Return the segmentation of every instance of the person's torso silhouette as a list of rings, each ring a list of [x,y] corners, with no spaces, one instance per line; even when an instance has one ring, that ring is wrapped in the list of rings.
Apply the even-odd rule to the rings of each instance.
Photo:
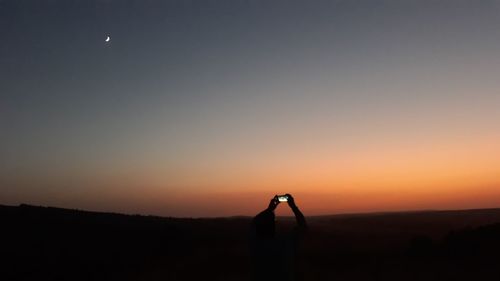
[[[290,197],[288,202],[294,213],[298,225],[290,231],[276,233],[275,218],[274,210],[279,203],[276,197],[272,199],[268,208],[256,216],[252,222],[252,237],[251,241],[254,269],[254,280],[271,280],[276,281],[283,280],[297,280],[296,268],[296,258],[298,245],[307,228],[304,216],[296,206],[291,195],[286,195]]]

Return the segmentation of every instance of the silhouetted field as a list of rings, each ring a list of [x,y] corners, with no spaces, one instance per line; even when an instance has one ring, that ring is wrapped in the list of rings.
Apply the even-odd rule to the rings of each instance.
[[[1,251],[3,259],[0,275],[1,280],[249,280],[251,274],[250,253],[248,243],[250,217],[206,219],[183,219],[101,213],[22,205],[18,207],[0,206],[0,216],[2,223]],[[441,211],[307,217],[310,231],[301,246],[299,269],[306,280],[500,280],[500,222],[500,208],[487,210]],[[279,229],[286,229],[294,220],[290,218],[278,218]]]

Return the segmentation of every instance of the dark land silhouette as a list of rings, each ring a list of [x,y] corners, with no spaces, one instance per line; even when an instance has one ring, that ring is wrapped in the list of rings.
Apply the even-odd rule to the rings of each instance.
[[[252,280],[251,248],[249,244],[251,233],[252,217],[209,218],[205,219],[172,218],[92,212],[57,208],[23,205],[19,206],[0,206],[2,264],[0,268],[0,280]],[[500,280],[500,209],[484,209],[482,210],[408,212],[321,216],[310,217],[306,215],[308,230],[298,249],[297,258],[303,280]],[[297,224],[295,217],[277,217],[277,228],[290,229]]]

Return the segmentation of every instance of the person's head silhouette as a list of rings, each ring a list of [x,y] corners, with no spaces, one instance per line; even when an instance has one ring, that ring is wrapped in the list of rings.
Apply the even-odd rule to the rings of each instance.
[[[256,236],[259,239],[270,239],[274,238],[275,234],[275,216],[274,212],[262,212],[254,218],[254,224]]]

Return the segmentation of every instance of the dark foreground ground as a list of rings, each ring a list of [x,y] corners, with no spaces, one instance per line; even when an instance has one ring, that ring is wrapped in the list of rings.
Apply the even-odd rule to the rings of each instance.
[[[0,268],[0,280],[229,280],[250,280],[251,268],[248,240],[250,218],[192,219],[182,219],[100,213],[22,205],[18,207],[0,206],[2,262]],[[300,270],[306,280],[500,280],[500,209],[482,210],[423,212],[308,217],[309,232],[301,247]],[[290,218],[279,218],[279,223],[285,225],[290,222]]]

